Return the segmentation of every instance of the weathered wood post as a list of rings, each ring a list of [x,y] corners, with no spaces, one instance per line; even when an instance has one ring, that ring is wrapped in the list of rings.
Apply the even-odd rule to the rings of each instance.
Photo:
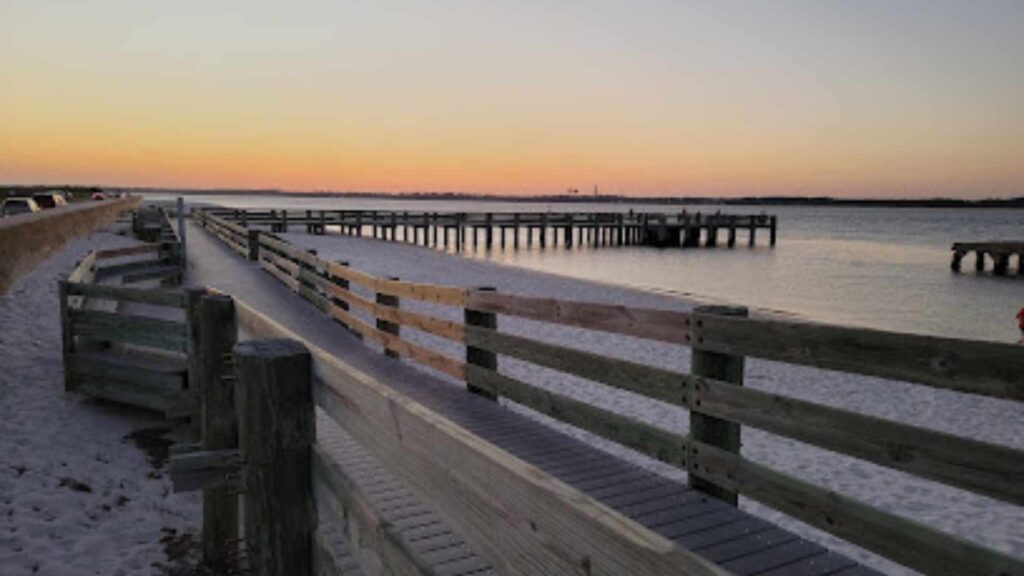
[[[489,212],[485,214],[485,241],[487,250],[491,250],[493,246],[493,214]]]
[[[777,216],[771,216],[770,221],[770,246],[773,247],[776,245],[777,233]]]
[[[520,215],[517,211],[513,216],[513,246],[515,250],[518,250],[520,246]]]
[[[330,281],[345,291],[350,291],[350,283],[348,279],[333,275],[329,275]],[[332,296],[330,301],[344,311],[349,311],[350,308],[348,302],[340,298]],[[362,335],[355,331],[349,326],[340,320],[335,320],[345,327],[354,336],[358,339],[363,339]],[[346,268],[350,266],[349,261],[337,261],[337,264]]]
[[[466,363],[496,372],[498,368],[497,356],[494,352],[467,345],[466,350]],[[464,323],[468,326],[472,326],[494,330],[497,330],[497,317],[496,313],[474,310],[467,307],[464,311]],[[467,371],[467,389],[472,393],[496,400],[496,394],[475,384],[470,375],[472,371]],[[495,287],[479,287],[476,291],[489,292],[497,291]]]
[[[238,432],[234,398],[234,377],[232,364],[227,361],[237,340],[237,326],[232,298],[225,295],[202,295],[198,306],[199,342],[197,363],[199,387],[201,391],[201,411],[202,449],[207,450],[223,450],[238,448]],[[239,537],[238,512],[238,498],[232,486],[221,485],[203,489],[203,518],[202,541],[203,564],[218,574],[229,571],[231,559],[237,554],[235,548]]]
[[[543,213],[541,217],[541,225],[539,237],[539,244],[541,248],[546,248],[546,238],[548,226],[548,222],[549,218],[547,213]]]
[[[463,246],[465,242],[465,216],[462,212],[456,215],[456,228],[455,232],[456,238],[456,249],[459,253],[463,250]]]
[[[201,398],[203,385],[201,361],[201,347],[200,305],[202,297],[208,293],[204,287],[191,286],[185,288],[185,313],[187,336],[187,387]],[[201,423],[200,414],[192,417],[192,423],[197,431],[201,431]]]
[[[74,338],[69,310],[68,295],[68,281],[62,278],[59,282],[59,305],[61,326],[62,342],[62,355],[64,374],[65,390],[68,391],[74,390],[73,367],[71,366],[72,356],[74,352]]]
[[[713,322],[715,317],[748,317],[748,310],[744,307],[714,306],[701,306],[694,309],[692,333],[691,375],[743,386],[745,357],[728,355],[702,349],[704,342],[703,332],[706,322]],[[739,424],[706,415],[700,413],[701,384],[697,382],[690,396],[690,438],[696,441],[738,454],[741,446],[741,429]],[[687,461],[691,467],[688,477],[689,485],[733,505],[738,503],[738,494],[699,477],[692,470],[695,454],[691,453]]]
[[[381,292],[376,292],[376,303],[382,306],[398,308],[400,305],[400,299],[396,296]],[[379,317],[376,320],[376,327],[385,333],[392,334],[397,337],[400,336],[400,325],[383,319]],[[385,346],[385,356],[392,358],[399,358],[399,354],[396,351]],[[399,277],[392,277],[388,280],[398,281]]]
[[[994,265],[993,266],[993,273],[997,275],[1006,275],[1009,267],[1010,254],[993,254]]]
[[[260,231],[258,230],[250,229],[247,231],[248,237],[247,236],[248,246],[248,259],[251,261],[259,261],[259,241]]]
[[[235,393],[239,422],[238,432],[242,469],[242,485],[246,487],[243,502],[246,542],[251,573],[256,576],[308,576],[312,574],[312,536],[316,526],[316,510],[312,492],[311,450],[315,437],[315,417],[311,383],[311,360],[308,351],[298,342],[283,339],[250,340],[237,344],[234,349],[237,366],[237,381]]]
[[[178,237],[180,245],[180,249],[179,256],[181,260],[180,263],[184,271],[187,261],[187,250],[184,199],[179,196],[176,201],[176,219],[178,230]]]

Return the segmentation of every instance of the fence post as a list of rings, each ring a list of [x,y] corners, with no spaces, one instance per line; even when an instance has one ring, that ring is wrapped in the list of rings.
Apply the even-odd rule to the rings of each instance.
[[[247,230],[248,236],[248,259],[251,261],[259,261],[259,239],[260,231],[258,230],[250,229]]]
[[[310,576],[312,572],[312,536],[316,526],[316,511],[312,491],[311,450],[315,437],[315,418],[311,382],[311,358],[305,347],[296,341],[281,339],[243,341],[233,348],[237,364],[236,402],[239,421],[239,445],[243,468],[245,536],[251,572],[254,576]]]
[[[743,386],[745,357],[734,356],[702,350],[701,345],[703,341],[702,332],[705,318],[711,319],[715,316],[748,316],[747,307],[713,306],[702,306],[694,308],[691,368],[692,375]],[[739,424],[703,414],[694,410],[697,400],[691,400],[690,421],[690,439],[738,454],[741,446],[741,428]],[[738,504],[738,494],[699,477],[691,472],[688,476],[689,485],[733,505]],[[692,397],[700,397],[700,383],[696,383]],[[694,458],[692,453],[686,460],[692,465]]]
[[[350,283],[347,279],[335,276],[330,276],[330,280],[339,287],[351,294]],[[349,303],[340,298],[332,297],[331,302],[346,312],[350,310]],[[338,320],[350,333],[358,339],[362,340],[363,336],[345,323]],[[351,264],[347,261],[336,261],[340,266],[348,268]]]
[[[184,203],[183,198],[179,196],[176,201],[176,215],[178,230],[178,236],[180,244],[180,255],[182,268],[185,268],[187,261],[187,254],[186,231],[184,211]]]
[[[207,451],[238,448],[238,436],[233,387],[234,376],[229,356],[237,340],[237,327],[232,299],[225,295],[203,295],[199,302],[199,360],[197,364],[201,386],[201,400],[202,448]],[[239,537],[238,514],[238,499],[232,486],[217,486],[203,489],[203,517],[202,542],[203,564],[217,573],[228,573],[232,559],[236,554],[235,546]]]
[[[466,346],[466,363],[496,372],[498,368],[497,355],[493,352],[471,346]],[[467,326],[473,326],[495,330],[497,329],[497,314],[490,312],[485,312],[464,308],[464,321]],[[497,394],[486,389],[475,385],[470,379],[469,373],[467,371],[467,388],[471,393],[478,394],[493,400],[497,400]],[[492,292],[497,290],[493,287],[482,287],[476,290],[481,291]]]
[[[377,291],[376,296],[376,303],[383,306],[398,308],[400,305],[399,297]],[[400,334],[400,325],[377,317],[376,322],[376,327],[383,332],[395,335],[397,338]],[[399,354],[395,351],[385,346],[385,356],[392,358],[398,358]],[[391,277],[389,280],[398,281],[399,277]]]
[[[68,281],[63,279],[59,281],[59,305],[61,322],[62,340],[62,355],[64,372],[65,390],[70,391],[74,389],[73,372],[71,364],[71,357],[74,352],[74,339],[68,305]]]
[[[186,300],[185,313],[187,336],[187,389],[192,390],[201,397],[204,382],[202,378],[203,373],[201,363],[201,348],[200,305],[202,297],[207,294],[206,288],[192,286],[184,288]],[[200,419],[195,417],[191,419],[194,426],[199,426]]]

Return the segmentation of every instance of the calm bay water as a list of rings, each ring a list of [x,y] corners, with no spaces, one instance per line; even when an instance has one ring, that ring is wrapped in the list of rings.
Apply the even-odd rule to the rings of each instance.
[[[774,249],[764,246],[766,238],[759,238],[760,247],[748,248],[742,234],[736,249],[662,249],[635,247],[525,249],[497,248],[490,250],[468,248],[463,255],[568,276],[783,312],[818,321],[945,336],[1014,342],[1020,337],[1014,316],[1024,304],[1024,275],[1003,277],[974,273],[972,257],[965,260],[962,275],[950,272],[950,245],[955,241],[1024,240],[1024,210],[991,209],[848,208],[820,207],[765,207],[766,212],[779,215],[779,243]],[[569,204],[384,200],[372,199],[288,198],[277,196],[202,196],[188,196],[187,202],[206,202],[241,208],[428,210],[433,211],[614,211],[639,210],[677,212],[685,207],[689,212],[760,213],[763,207],[653,206],[622,204]],[[154,199],[167,199],[167,195],[146,195]]]

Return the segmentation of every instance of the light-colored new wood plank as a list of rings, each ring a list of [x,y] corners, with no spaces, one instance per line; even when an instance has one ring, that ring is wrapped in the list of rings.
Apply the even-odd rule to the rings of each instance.
[[[692,385],[693,410],[774,433],[974,492],[1024,506],[1024,451],[969,439],[764,392],[709,380],[695,380]]]
[[[436,351],[426,348],[403,339],[398,336],[383,331],[364,322],[352,314],[335,305],[331,304],[326,306],[329,314],[365,338],[401,356],[407,357],[423,365],[449,375],[460,380],[465,380],[465,364]]]
[[[468,294],[466,306],[472,309],[516,316],[534,320],[657,340],[686,345],[690,345],[690,313],[664,310],[639,308],[514,295],[500,292],[472,291]]]
[[[513,401],[556,419],[633,449],[667,463],[682,468],[685,438],[643,423],[559,394],[536,387],[490,370],[473,365],[467,365],[468,382],[493,394]]]
[[[382,306],[371,300],[364,298],[329,281],[309,270],[303,269],[299,275],[301,279],[316,285],[330,295],[353,306],[363,309],[378,318],[442,337],[458,342],[464,342],[464,328],[462,324],[445,320],[428,315],[390,306]]]
[[[499,332],[485,328],[465,326],[466,344],[564,372],[678,405],[685,405],[686,384],[688,375],[673,372],[613,358]]]
[[[260,256],[260,264],[261,268],[268,272],[294,292],[298,292],[300,285],[298,279],[292,277],[277,267],[273,260],[269,257],[265,251],[261,251]]]
[[[91,283],[95,277],[95,271],[94,269],[97,257],[96,252],[92,252],[83,259],[69,276],[67,280],[70,283]]]
[[[697,319],[694,335],[702,349],[733,355],[748,356],[911,382],[968,393],[1024,401],[1024,357],[1019,346],[1000,343],[964,340],[787,321],[705,316]]]

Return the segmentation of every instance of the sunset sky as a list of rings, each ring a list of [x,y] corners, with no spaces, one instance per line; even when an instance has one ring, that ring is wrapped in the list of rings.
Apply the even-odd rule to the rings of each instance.
[[[347,1],[197,2],[3,0],[0,9],[0,183],[60,183],[193,188],[274,188],[291,190],[430,191],[558,193],[572,187],[591,192],[657,195],[826,195],[864,197],[1000,197],[1024,195],[1024,2],[922,1],[777,2],[685,1]]]

